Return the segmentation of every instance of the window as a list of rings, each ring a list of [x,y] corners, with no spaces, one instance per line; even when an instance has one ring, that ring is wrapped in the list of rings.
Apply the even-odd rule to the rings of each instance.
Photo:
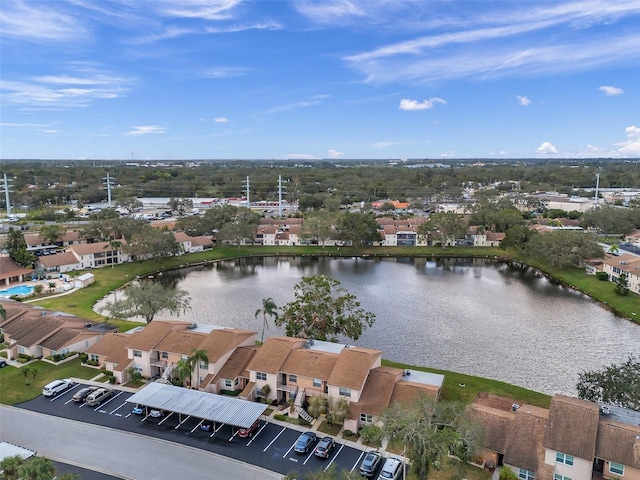
[[[263,372],[256,372],[256,380],[267,380],[267,374]]]
[[[339,394],[340,396],[351,397],[351,390],[347,388],[341,387],[339,387]]]
[[[143,366],[139,365],[135,365],[134,363],[134,367],[136,371],[142,373],[143,369]]]
[[[208,362],[204,361],[200,361],[199,366],[202,369],[208,369]]]
[[[574,457],[571,455],[565,454],[557,451],[556,456],[556,462],[564,464],[571,466],[573,466],[574,462]]]
[[[142,357],[142,355],[141,351],[137,350],[133,350],[133,356],[136,357]]]
[[[554,474],[554,479],[552,480],[573,480],[569,477],[568,477],[558,474]]]
[[[620,475],[624,475],[624,465],[619,463],[614,462],[610,462],[609,467],[609,472],[615,474]]]
[[[98,362],[99,358],[97,354],[90,354],[89,356],[89,360],[92,361]]]
[[[164,359],[168,359],[168,352],[161,352],[161,358]]]
[[[232,381],[227,379],[225,379],[224,382],[225,388],[232,388]]]
[[[518,468],[518,478],[525,480],[534,480],[534,472],[522,468]]]
[[[373,416],[372,414],[360,413],[360,421],[363,423],[373,423]]]
[[[293,383],[297,383],[297,375],[289,375],[289,382]]]
[[[238,386],[239,382],[238,378],[236,378],[234,384],[236,387]]]
[[[314,377],[313,382],[313,386],[316,387],[321,387],[322,385],[322,380],[320,379],[315,379]]]

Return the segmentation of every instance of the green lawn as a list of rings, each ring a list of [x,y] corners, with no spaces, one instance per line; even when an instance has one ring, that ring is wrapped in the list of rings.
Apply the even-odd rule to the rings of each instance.
[[[441,399],[451,401],[457,401],[467,404],[472,403],[478,392],[482,391],[506,397],[533,405],[548,408],[550,404],[551,396],[495,380],[467,375],[460,373],[424,367],[407,365],[387,360],[383,360],[383,365],[404,369],[411,369],[440,374],[445,376]]]
[[[81,360],[78,358],[57,366],[47,362],[39,361],[29,364],[28,368],[36,368],[38,373],[35,379],[30,385],[26,385],[24,377],[22,372],[25,367],[19,368],[8,366],[0,370],[0,403],[10,405],[21,403],[32,399],[41,394],[43,386],[54,380],[71,377],[75,377],[83,379],[88,379],[92,378],[100,373],[98,370],[91,368],[81,366]]]

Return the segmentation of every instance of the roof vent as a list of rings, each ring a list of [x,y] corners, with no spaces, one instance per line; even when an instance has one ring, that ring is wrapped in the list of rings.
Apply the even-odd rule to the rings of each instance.
[[[407,376],[409,376],[411,372],[410,371],[409,369],[405,369],[404,371],[404,375]]]
[[[512,411],[515,412],[520,408],[520,405],[516,403],[513,403],[512,406]]]
[[[610,414],[611,411],[609,406],[605,405],[603,405],[600,407],[600,411],[603,415],[607,415]]]
[[[188,331],[189,330],[197,329],[198,325],[197,323],[192,323],[187,326]]]

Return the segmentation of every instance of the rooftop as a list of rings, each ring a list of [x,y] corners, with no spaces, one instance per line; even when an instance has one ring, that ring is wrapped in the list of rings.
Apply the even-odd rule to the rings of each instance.
[[[613,420],[622,423],[635,426],[640,426],[640,411],[636,411],[629,409],[603,403],[599,403],[600,409],[600,418],[609,420]],[[609,413],[605,414],[603,412],[603,406],[609,409]]]

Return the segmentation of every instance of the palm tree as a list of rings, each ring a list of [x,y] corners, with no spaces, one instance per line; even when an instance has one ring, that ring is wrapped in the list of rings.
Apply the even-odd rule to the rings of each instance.
[[[20,478],[31,480],[52,480],[55,476],[55,468],[53,464],[49,459],[42,457],[33,457],[22,465],[19,469]]]
[[[329,424],[342,424],[345,419],[349,417],[349,403],[347,399],[343,397],[336,398],[338,399],[329,398],[327,412],[327,419]]]
[[[309,404],[307,410],[309,414],[315,418],[317,418],[322,414],[327,413],[327,399],[320,395],[313,395],[309,400]]]
[[[264,338],[264,334],[265,328],[268,328],[267,316],[273,317],[276,320],[279,316],[277,312],[278,308],[273,299],[270,297],[262,300],[262,308],[255,311],[255,315],[256,319],[261,313],[263,317],[263,326],[261,340],[262,345]]]
[[[175,363],[174,370],[178,376],[180,383],[184,386],[186,386],[186,380],[190,378],[193,372],[193,366],[188,360],[182,359]]]
[[[619,251],[619,246],[616,244],[611,244],[609,248],[609,253],[613,255],[616,255]]]
[[[24,459],[18,455],[7,457],[0,462],[0,469],[2,472],[2,478],[9,480],[14,480],[18,478],[18,472],[20,468],[24,463]]]
[[[208,358],[207,351],[203,350],[193,349],[192,354],[187,361],[191,364],[192,368],[195,366],[197,369],[197,383],[199,388],[200,381],[199,370],[201,362],[207,365],[207,369],[209,360]]]

